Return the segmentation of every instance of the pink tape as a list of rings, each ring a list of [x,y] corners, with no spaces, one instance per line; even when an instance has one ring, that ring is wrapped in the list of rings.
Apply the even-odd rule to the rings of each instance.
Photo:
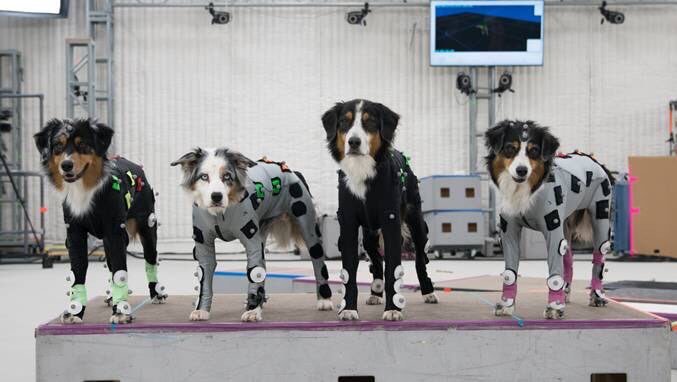
[[[556,302],[556,303],[560,304],[564,304],[565,302],[565,293],[563,287],[561,290],[557,291],[549,290],[548,299],[548,303]]]
[[[571,284],[572,283],[573,275],[573,253],[571,249],[567,249],[565,256],[564,254],[563,263],[563,276],[564,280],[567,284]]]
[[[604,262],[604,255],[599,251],[594,251],[593,254],[593,258],[592,263],[595,264],[603,264]]]
[[[595,275],[591,280],[591,290],[602,290],[603,288],[602,284],[602,280],[597,278]]]
[[[516,282],[511,285],[509,285],[503,284],[503,288],[502,297],[504,299],[515,299],[517,294],[517,282],[515,281]]]

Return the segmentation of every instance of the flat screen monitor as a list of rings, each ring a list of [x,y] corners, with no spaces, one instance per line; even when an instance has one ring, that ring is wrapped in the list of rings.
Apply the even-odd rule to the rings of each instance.
[[[0,14],[14,16],[37,17],[67,17],[68,11],[68,0],[0,0]]]
[[[432,66],[502,66],[525,65],[543,65],[543,1],[430,1],[430,62]]]

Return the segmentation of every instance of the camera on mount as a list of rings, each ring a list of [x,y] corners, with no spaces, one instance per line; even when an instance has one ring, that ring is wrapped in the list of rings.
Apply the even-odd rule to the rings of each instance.
[[[499,93],[499,97],[504,91],[509,91],[513,93],[515,92],[512,88],[512,75],[508,72],[504,72],[500,77],[498,87],[492,90],[493,93]]]
[[[476,92],[472,86],[472,80],[470,76],[463,72],[460,72],[457,76],[456,82],[456,86],[459,91],[464,94],[468,96]]]
[[[214,3],[210,2],[207,7],[204,8],[211,14],[212,18],[211,24],[225,24],[229,23],[230,19],[230,13],[223,11],[216,11],[214,8]]]
[[[12,125],[10,121],[13,115],[11,109],[0,109],[0,133],[6,133],[11,132],[12,128]]]
[[[623,13],[617,11],[613,11],[606,9],[607,3],[606,1],[602,1],[602,6],[598,7],[603,17],[601,20],[601,24],[603,24],[605,20],[613,24],[623,24],[625,17]]]
[[[348,12],[346,15],[346,19],[349,24],[354,25],[361,25],[366,26],[366,15],[372,11],[369,8],[369,3],[367,2],[361,10]]]

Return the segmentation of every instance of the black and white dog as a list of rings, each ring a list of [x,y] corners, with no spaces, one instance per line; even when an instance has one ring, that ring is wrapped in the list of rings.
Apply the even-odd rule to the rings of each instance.
[[[418,180],[409,166],[408,160],[403,154],[392,147],[399,118],[397,114],[384,105],[361,99],[338,103],[321,116],[329,151],[340,167],[339,178],[339,200],[338,217],[340,225],[339,247],[342,257],[341,279],[345,285],[345,295],[337,309],[340,320],[359,320],[357,309],[358,228],[363,226],[364,246],[372,263],[371,271],[374,278],[368,303],[377,304],[382,300],[384,285],[383,261],[379,253],[379,232],[383,240],[385,260],[385,305],[384,320],[402,320],[405,298],[400,292],[404,273],[401,264],[401,255],[404,242],[411,240],[415,249],[417,275],[425,303],[438,303],[432,283],[426,272],[427,257],[425,250],[427,239],[427,228],[422,216]]]
[[[547,282],[549,297],[543,316],[548,319],[564,317],[564,310],[573,276],[573,255],[570,243],[574,240],[593,243],[593,266],[589,305],[602,307],[606,304],[602,284],[604,257],[610,250],[610,198],[613,179],[609,171],[590,156],[576,152],[567,155],[555,156],[560,142],[547,129],[531,121],[513,121],[505,120],[485,133],[485,142],[489,153],[486,158],[487,169],[502,198],[500,218],[500,232],[506,268],[503,274],[503,292],[501,301],[496,305],[495,315],[512,315],[515,308],[521,232],[524,227],[540,231],[546,239],[549,276]]]
[[[239,240],[245,248],[247,256],[247,272],[249,283],[246,311],[241,316],[242,321],[262,321],[262,306],[266,299],[264,281],[266,276],[264,252],[267,236],[272,236],[278,244],[285,246],[292,240],[298,244],[308,248],[312,261],[317,284],[317,310],[333,310],[324,253],[314,205],[308,186],[300,173],[291,171],[284,162],[274,162],[264,159],[254,162],[238,152],[226,148],[212,149],[196,148],[172,163],[172,166],[181,165],[184,175],[182,186],[193,198],[193,237],[195,242],[194,257],[200,263],[195,274],[199,283],[199,294],[195,309],[190,315],[190,320],[209,320],[213,294],[212,283],[216,263],[215,252],[216,238],[226,241]]]
[[[87,299],[85,280],[88,263],[87,239],[88,233],[103,240],[107,264],[111,274],[111,282],[106,301],[114,308],[110,323],[126,323],[132,321],[131,308],[128,302],[128,281],[126,261],[128,240],[138,234],[143,247],[149,291],[153,303],[165,303],[166,294],[157,277],[157,227],[154,210],[155,200],[154,193],[141,166],[119,157],[111,159],[107,158],[106,153],[113,136],[113,130],[106,125],[87,120],[64,120],[52,119],[34,137],[37,148],[41,154],[43,168],[50,182],[63,199],[63,210],[67,231],[67,244],[72,272],[67,279],[71,287],[69,293],[70,301],[66,310],[61,316],[62,323],[79,323],[83,320]]]

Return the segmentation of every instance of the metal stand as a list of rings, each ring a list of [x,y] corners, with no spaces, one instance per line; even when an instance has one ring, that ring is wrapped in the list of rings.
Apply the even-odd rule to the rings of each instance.
[[[668,155],[672,156],[673,155],[677,155],[677,153],[675,150],[675,135],[674,131],[675,129],[675,125],[674,112],[677,111],[677,101],[670,101],[669,104],[669,138],[668,136],[669,151]]]
[[[96,118],[96,103],[93,99],[96,93],[96,82],[95,45],[89,38],[71,38],[66,40],[66,87],[67,105],[66,116],[69,118],[76,118],[75,110],[78,105],[85,113],[87,118]]]

